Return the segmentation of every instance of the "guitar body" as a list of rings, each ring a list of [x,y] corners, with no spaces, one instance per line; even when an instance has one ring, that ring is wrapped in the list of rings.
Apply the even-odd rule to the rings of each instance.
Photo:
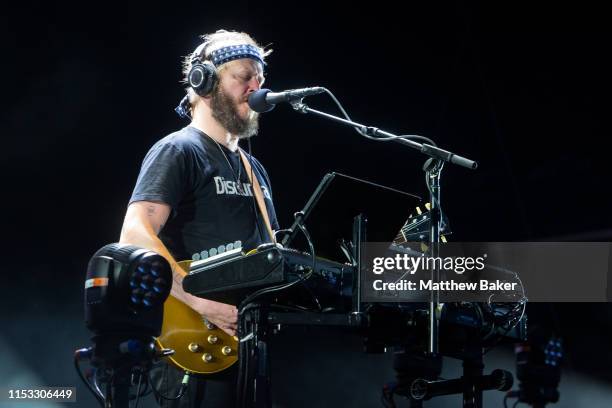
[[[229,335],[222,330],[209,323],[198,313],[170,294],[164,305],[164,314],[161,335],[155,340],[158,348],[169,348],[175,350],[174,354],[167,357],[173,365],[180,369],[195,374],[210,374],[222,371],[237,362],[238,343],[236,338]],[[189,270],[190,260],[178,263],[185,271]]]

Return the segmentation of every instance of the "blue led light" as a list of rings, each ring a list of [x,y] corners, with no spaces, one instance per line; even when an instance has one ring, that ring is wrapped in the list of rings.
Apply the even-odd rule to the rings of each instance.
[[[143,303],[147,306],[149,307],[155,305],[153,304],[157,303],[158,297],[154,292],[150,291],[144,295]]]
[[[157,277],[161,275],[165,268],[163,262],[166,260],[162,259],[160,260],[155,260],[151,263],[150,268],[150,273],[155,277]]]

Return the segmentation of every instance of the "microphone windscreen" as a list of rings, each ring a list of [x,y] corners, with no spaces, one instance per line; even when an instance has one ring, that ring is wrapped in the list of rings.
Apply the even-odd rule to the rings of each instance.
[[[268,89],[262,89],[255,91],[249,95],[248,102],[249,107],[254,111],[259,113],[263,113],[271,111],[275,106],[275,104],[271,104],[266,101],[266,97],[270,90]]]

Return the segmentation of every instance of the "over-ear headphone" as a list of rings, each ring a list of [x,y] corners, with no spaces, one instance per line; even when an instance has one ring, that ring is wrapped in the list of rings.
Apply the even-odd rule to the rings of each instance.
[[[187,76],[187,80],[190,87],[200,96],[205,96],[211,93],[218,79],[217,68],[209,61],[203,60],[206,47],[211,43],[208,42],[203,43],[193,52],[191,62],[191,68]]]

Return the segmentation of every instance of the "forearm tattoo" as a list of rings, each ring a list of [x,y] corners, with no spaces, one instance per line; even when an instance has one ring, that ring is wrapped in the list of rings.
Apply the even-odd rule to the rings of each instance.
[[[147,216],[150,217],[150,218],[155,216],[156,212],[156,207],[152,205],[148,205],[146,208]],[[159,225],[155,225],[155,223],[153,223],[154,227],[156,231],[156,234],[159,234],[164,227],[164,225],[163,223]]]

